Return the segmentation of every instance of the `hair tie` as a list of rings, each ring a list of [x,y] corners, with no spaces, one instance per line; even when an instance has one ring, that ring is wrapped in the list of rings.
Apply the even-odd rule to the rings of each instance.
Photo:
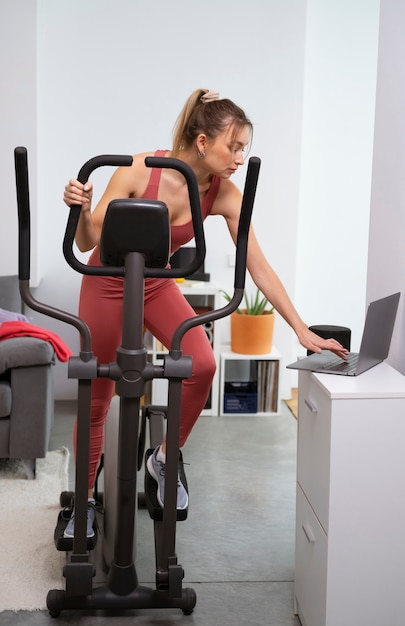
[[[203,103],[211,102],[219,99],[219,92],[212,90],[208,90],[207,92],[200,97],[200,101]]]

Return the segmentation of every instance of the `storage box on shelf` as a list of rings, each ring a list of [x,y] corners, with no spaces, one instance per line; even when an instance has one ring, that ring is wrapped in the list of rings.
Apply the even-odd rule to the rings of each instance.
[[[279,380],[280,354],[274,347],[269,354],[251,355],[233,353],[228,346],[222,346],[220,357],[219,410],[219,415],[256,414],[270,415],[279,412]]]
[[[221,298],[220,291],[210,283],[201,281],[187,281],[187,280],[178,284],[179,288],[196,312],[200,313],[215,309],[220,308],[221,304]],[[167,396],[168,384],[167,380],[161,379],[155,379],[151,383],[146,395],[145,401],[149,404],[164,405],[167,403]],[[148,349],[149,357],[154,364],[162,364],[162,360],[167,350],[148,330],[145,334],[145,345]],[[201,415],[217,415],[219,382],[219,373],[216,372],[212,384],[210,394],[205,408]],[[219,339],[216,335],[215,330],[215,322],[204,324],[204,328],[213,348],[214,355],[217,361],[219,360]]]
[[[402,535],[405,524],[405,499],[403,495],[405,420],[405,377],[384,362],[357,377],[333,376],[299,372],[299,388],[295,581],[295,610],[304,626],[380,626],[386,624],[397,626],[404,623],[403,608],[400,600],[404,585],[403,566],[405,558],[405,546]]]

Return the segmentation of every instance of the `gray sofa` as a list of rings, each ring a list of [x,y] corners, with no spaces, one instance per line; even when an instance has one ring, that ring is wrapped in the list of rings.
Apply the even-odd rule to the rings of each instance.
[[[51,343],[35,337],[13,337],[0,341],[0,458],[20,458],[24,462],[28,478],[35,478],[36,459],[45,457],[48,449],[50,431],[53,423],[54,403],[53,366],[55,362],[55,353]],[[19,295],[18,276],[0,276],[0,309],[17,313],[21,312],[21,300]]]

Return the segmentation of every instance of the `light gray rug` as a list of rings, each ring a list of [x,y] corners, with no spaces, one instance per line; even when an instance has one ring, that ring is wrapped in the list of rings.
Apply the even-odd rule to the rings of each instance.
[[[26,480],[23,464],[17,461],[7,462],[2,461],[0,465],[0,569],[1,573],[0,596],[0,611],[9,610],[33,610],[46,609],[46,597],[49,589],[64,588],[62,570],[66,554],[57,551],[54,544],[53,535],[60,507],[59,500],[60,493],[68,488],[68,474],[69,452],[65,447],[48,453],[45,459],[37,459],[36,480]]]

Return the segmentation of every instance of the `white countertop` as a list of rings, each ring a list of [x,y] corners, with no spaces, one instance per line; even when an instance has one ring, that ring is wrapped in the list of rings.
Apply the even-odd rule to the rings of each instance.
[[[344,376],[332,374],[324,374],[312,373],[319,385],[325,389],[331,398],[343,399],[348,398],[392,398],[405,397],[405,376],[384,362],[376,366],[357,376]]]

